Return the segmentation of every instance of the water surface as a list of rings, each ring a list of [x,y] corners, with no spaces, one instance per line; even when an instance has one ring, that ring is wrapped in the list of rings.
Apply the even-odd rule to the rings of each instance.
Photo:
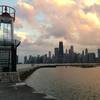
[[[70,67],[59,67],[55,68],[50,68],[40,69],[38,70],[29,77],[26,81],[28,85],[36,89],[38,91],[36,92],[41,92],[45,93],[49,95],[51,95],[59,99],[60,100],[100,100],[100,69],[99,67],[91,68],[86,68]]]

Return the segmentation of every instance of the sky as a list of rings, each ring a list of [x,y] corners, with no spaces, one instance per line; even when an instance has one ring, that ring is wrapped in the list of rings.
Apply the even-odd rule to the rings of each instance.
[[[18,54],[21,58],[22,57],[26,55],[31,55],[44,54],[51,50],[53,54],[53,48],[58,46],[58,42],[61,41],[65,42],[64,43],[64,47],[69,49],[70,45],[74,45],[75,49],[78,51],[87,48],[91,51],[95,51],[96,53],[97,48],[100,48],[100,0],[0,0],[0,5],[8,5],[14,7],[16,10],[16,18],[14,31],[15,37],[17,37],[20,41],[21,39],[21,44],[18,49]]]

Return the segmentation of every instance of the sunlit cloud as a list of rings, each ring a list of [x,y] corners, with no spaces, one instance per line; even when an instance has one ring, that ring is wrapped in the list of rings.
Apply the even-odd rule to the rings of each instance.
[[[33,5],[32,5],[28,3],[24,2],[24,0],[18,0],[16,6],[17,12],[16,13],[19,18],[21,18],[21,20],[22,20],[25,21],[23,20],[30,21],[31,22],[35,12]]]
[[[15,24],[15,28],[18,29],[22,28],[23,27],[22,20],[18,17],[16,17]]]
[[[96,2],[96,4],[100,5],[100,0],[95,0]]]
[[[82,3],[86,6],[91,6],[95,4],[96,2],[96,0],[82,0]]]
[[[99,40],[100,34],[100,0],[17,0],[15,8],[16,8],[16,15],[15,30],[17,34],[16,34],[22,42],[22,44],[21,48],[28,50],[28,51],[33,49],[33,52],[39,53],[37,52],[38,51],[42,53],[44,53],[46,47],[48,47],[48,51],[53,48],[57,46],[58,42],[62,40],[66,46],[72,44],[78,47],[76,49],[89,46],[91,50],[94,45],[95,47],[95,49],[100,47],[100,38]],[[34,48],[41,49],[41,51],[38,50],[34,52]],[[27,43],[28,45],[29,48],[27,48]],[[78,44],[79,46],[79,47],[77,46]]]
[[[52,0],[52,2],[53,2],[59,6],[63,6],[71,4],[75,4],[76,3],[72,0]]]
[[[19,32],[15,33],[16,37],[20,40],[22,44],[26,44],[24,43],[28,44],[26,43],[30,44],[29,43],[31,44],[33,42],[31,37],[28,37],[25,32]]]
[[[25,8],[25,11],[27,9],[31,11],[32,9],[33,11],[33,6],[25,2],[23,1],[25,0],[19,0],[17,1],[17,5],[18,5],[23,8]]]

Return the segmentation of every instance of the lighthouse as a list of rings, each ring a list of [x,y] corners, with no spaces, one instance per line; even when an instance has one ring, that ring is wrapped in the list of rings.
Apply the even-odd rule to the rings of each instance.
[[[16,72],[17,54],[17,48],[20,44],[20,41],[14,38],[14,30],[15,14],[15,9],[9,6],[3,5],[1,5],[0,8],[0,72]]]

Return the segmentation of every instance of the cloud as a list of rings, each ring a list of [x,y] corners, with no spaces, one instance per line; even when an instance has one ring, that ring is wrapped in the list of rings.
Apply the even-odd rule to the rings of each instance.
[[[33,42],[32,38],[28,36],[27,35],[25,32],[17,32],[16,34],[15,32],[15,37],[19,40],[20,40],[22,45],[23,45],[26,44],[24,45],[30,44],[34,43]]]
[[[25,30],[27,30],[27,33],[18,33],[19,36],[22,42],[23,46],[26,50],[33,50],[34,53],[34,48],[40,49],[40,51],[38,49],[36,52],[38,51],[41,52],[47,51],[47,48],[44,47],[48,47],[48,48],[48,52],[50,48],[53,48],[59,43],[57,42],[61,40],[64,41],[65,45],[67,45],[74,44],[75,46],[80,45],[80,47],[85,47],[89,46],[92,49],[90,46],[94,46],[99,48],[100,41],[99,36],[100,38],[100,13],[99,15],[100,9],[100,4],[99,0],[31,0],[27,2],[24,0],[18,0],[16,7],[17,9],[17,16],[16,27],[20,28],[20,27]],[[37,37],[34,35],[32,38],[32,34],[35,34],[37,35]],[[33,32],[33,30],[37,30],[37,32]],[[28,27],[25,27],[25,24],[27,24]],[[28,43],[28,48],[27,46]]]
[[[63,6],[73,4],[75,4],[74,0],[53,0],[50,2],[54,2],[53,3],[58,5],[59,6]]]
[[[100,5],[100,0],[95,0],[97,5]]]
[[[15,28],[18,29],[23,28],[22,20],[18,17],[16,17],[15,24]]]
[[[19,16],[22,20],[26,20],[27,18],[27,21],[32,21],[32,19],[34,15],[35,12],[33,11],[35,11],[33,5],[30,4],[25,2],[22,0],[18,0],[17,3],[16,7],[17,11],[17,16]]]

